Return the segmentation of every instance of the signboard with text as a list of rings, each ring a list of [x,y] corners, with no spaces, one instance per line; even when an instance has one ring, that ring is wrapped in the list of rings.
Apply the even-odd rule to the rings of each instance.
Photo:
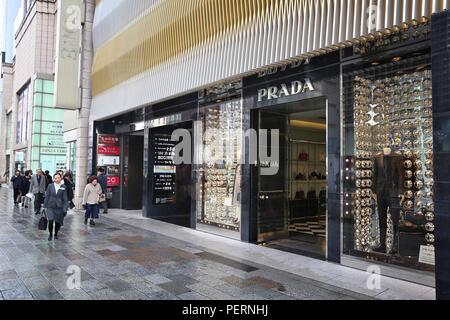
[[[176,167],[173,160],[174,156],[174,150],[176,143],[171,140],[171,136],[167,135],[154,135],[154,163],[153,182],[154,186],[153,191],[153,203],[156,205],[161,205],[173,203],[175,202],[176,174]]]
[[[116,156],[120,156],[121,153],[120,146],[101,145],[99,145],[98,148],[98,154],[101,155],[107,155]]]
[[[55,66],[55,107],[57,108],[74,110],[80,108],[80,95],[79,82],[81,38],[82,32],[82,22],[84,7],[82,0],[61,0],[57,2],[57,16]]]
[[[120,186],[120,177],[118,176],[107,176],[107,186],[110,187],[116,187]]]
[[[98,138],[98,145],[118,145],[120,141],[118,136],[108,135],[99,135]]]
[[[98,166],[102,166],[116,165],[120,165],[120,157],[116,156],[110,156],[98,155]]]

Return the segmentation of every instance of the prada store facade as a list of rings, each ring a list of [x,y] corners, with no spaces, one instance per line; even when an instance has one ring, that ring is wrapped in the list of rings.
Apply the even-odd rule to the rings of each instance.
[[[247,242],[366,270],[373,264],[381,266],[383,274],[431,286],[437,286],[439,298],[445,297],[450,287],[448,202],[450,189],[446,183],[450,177],[448,156],[450,125],[447,80],[435,74],[440,65],[449,61],[438,34],[431,30],[445,19],[438,15],[432,23],[419,24],[365,41],[357,45],[287,65],[265,70],[258,74],[143,108],[143,212],[148,217]],[[221,145],[226,151],[220,161],[208,148],[212,145]],[[177,145],[182,145],[193,152],[178,154]],[[176,157],[184,158],[184,162],[175,162]]]

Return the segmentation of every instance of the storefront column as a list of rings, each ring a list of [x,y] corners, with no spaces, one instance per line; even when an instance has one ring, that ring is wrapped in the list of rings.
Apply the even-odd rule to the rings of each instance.
[[[433,107],[434,129],[435,179],[435,208],[436,230],[436,291],[438,300],[450,300],[450,232],[450,156],[450,35],[448,31],[450,26],[450,11],[447,10],[432,17],[432,60],[433,82]]]
[[[78,130],[76,170],[77,177],[76,178],[75,203],[80,206],[87,181],[88,169],[89,124],[89,118],[92,98],[91,89],[91,74],[93,59],[93,46],[92,31],[95,9],[95,0],[85,0],[86,10],[86,18],[82,33],[82,58],[81,75],[82,79],[81,98],[81,108],[78,115]]]

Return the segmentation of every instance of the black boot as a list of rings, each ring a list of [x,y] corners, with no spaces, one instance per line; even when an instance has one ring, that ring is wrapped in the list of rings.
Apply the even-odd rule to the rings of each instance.
[[[90,220],[90,225],[93,226],[95,226],[96,225],[93,219]]]

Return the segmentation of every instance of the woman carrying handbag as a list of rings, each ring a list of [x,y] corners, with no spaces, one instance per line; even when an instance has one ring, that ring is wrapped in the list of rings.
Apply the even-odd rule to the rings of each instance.
[[[48,186],[45,196],[44,205],[44,209],[47,215],[48,223],[49,236],[48,240],[51,241],[53,240],[53,230],[55,224],[55,230],[54,239],[58,239],[58,234],[66,216],[69,208],[68,209],[69,204],[68,199],[67,190],[66,186],[62,182],[62,176],[59,174],[55,174],[53,179],[53,183]]]
[[[89,219],[91,227],[96,225],[94,220],[99,218],[99,204],[103,197],[103,192],[98,180],[97,176],[90,177],[89,182],[85,189],[82,203],[86,210],[85,219],[84,223],[87,225]]]

